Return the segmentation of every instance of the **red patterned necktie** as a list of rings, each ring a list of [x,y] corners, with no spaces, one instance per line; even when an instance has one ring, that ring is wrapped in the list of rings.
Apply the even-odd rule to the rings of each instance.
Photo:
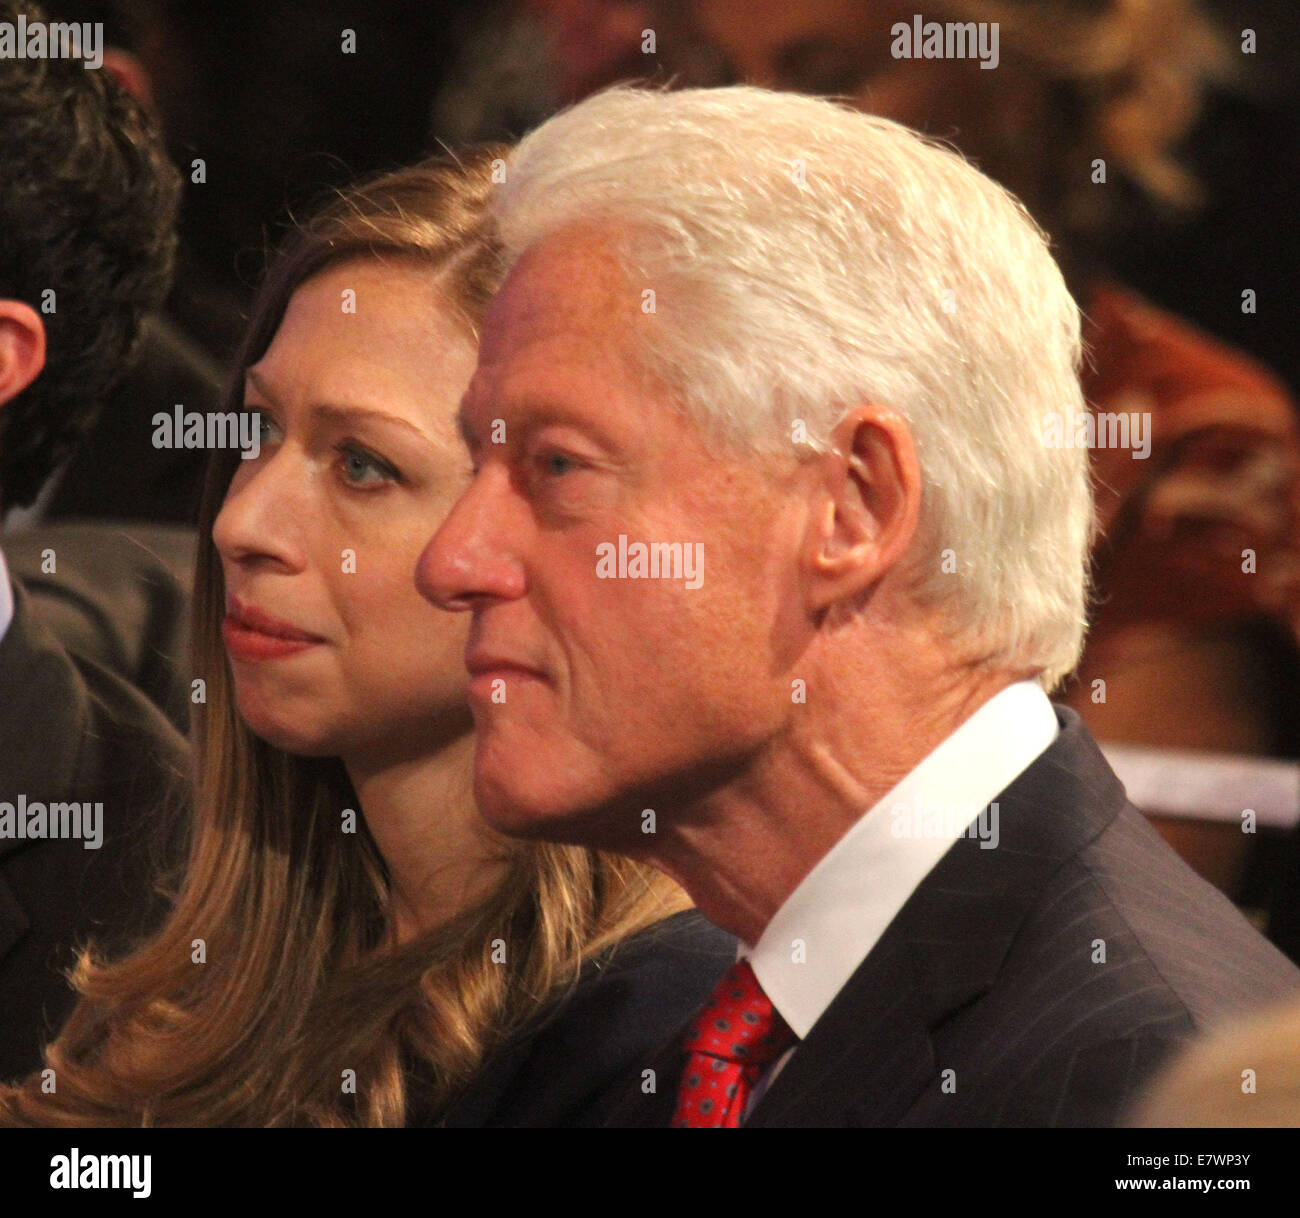
[[[727,972],[692,1025],[683,1046],[689,1057],[680,1088],[672,1128],[737,1128],[752,1089],[763,1073],[797,1038],[763,992],[748,961],[741,960]]]

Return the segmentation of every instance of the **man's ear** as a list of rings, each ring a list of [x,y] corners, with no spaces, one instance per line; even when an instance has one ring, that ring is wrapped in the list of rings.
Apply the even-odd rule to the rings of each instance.
[[[116,79],[132,96],[142,106],[156,116],[151,78],[140,59],[134,54],[119,47],[105,47],[103,51],[103,68],[112,74]]]
[[[913,541],[920,515],[922,481],[910,427],[899,414],[881,407],[862,406],[844,415],[832,434],[829,450],[817,459],[821,464],[820,498],[806,545],[809,610],[816,614],[836,604],[853,601],[872,588],[901,560]]]
[[[20,301],[0,298],[0,408],[16,397],[37,378],[45,364],[46,342],[45,328],[39,315],[28,305]]]

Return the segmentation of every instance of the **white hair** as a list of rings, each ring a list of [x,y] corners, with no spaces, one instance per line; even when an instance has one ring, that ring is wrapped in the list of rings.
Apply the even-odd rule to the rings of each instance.
[[[655,316],[632,359],[676,397],[701,426],[756,453],[786,448],[803,436],[820,452],[845,410],[870,401],[898,411],[913,432],[924,483],[915,595],[923,603],[942,608],[972,661],[1035,672],[1049,689],[1074,668],[1083,644],[1093,515],[1087,449],[1046,444],[1046,416],[1072,420],[1085,410],[1079,378],[1080,316],[1040,231],[1017,200],[955,153],[896,123],[822,100],[743,86],[666,92],[620,87],[597,94],[547,121],[517,145],[493,206],[508,262],[548,235],[576,224],[605,225],[634,285],[655,292]]]

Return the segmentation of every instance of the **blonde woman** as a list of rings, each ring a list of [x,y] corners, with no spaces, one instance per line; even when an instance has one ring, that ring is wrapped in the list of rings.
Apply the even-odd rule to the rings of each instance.
[[[479,822],[471,796],[473,739],[463,660],[467,621],[426,604],[412,583],[416,558],[470,474],[453,415],[475,365],[477,325],[500,274],[479,217],[492,188],[490,151],[455,166],[435,163],[398,172],[343,197],[294,236],[257,298],[227,408],[260,415],[258,442],[215,460],[205,498],[196,577],[194,738],[197,750],[196,820],[187,871],[171,918],[155,939],[117,963],[83,955],[76,978],[81,1002],[45,1055],[54,1093],[38,1074],[0,1096],[0,1117],[12,1123],[67,1124],[396,1126],[406,1124],[543,1125],[591,1122],[612,1085],[693,1012],[734,957],[734,943],[690,911],[683,892],[646,869],[584,849],[503,841]]]

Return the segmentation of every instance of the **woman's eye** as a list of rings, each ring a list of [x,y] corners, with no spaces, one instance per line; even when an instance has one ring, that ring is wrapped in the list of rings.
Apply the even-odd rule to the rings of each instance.
[[[337,447],[341,460],[341,466],[345,479],[352,485],[375,485],[399,480],[398,471],[387,462],[355,444],[345,443]]]
[[[256,420],[259,448],[269,447],[277,443],[283,438],[279,426],[271,416],[263,409],[251,406],[246,408],[246,412],[256,416]]]

